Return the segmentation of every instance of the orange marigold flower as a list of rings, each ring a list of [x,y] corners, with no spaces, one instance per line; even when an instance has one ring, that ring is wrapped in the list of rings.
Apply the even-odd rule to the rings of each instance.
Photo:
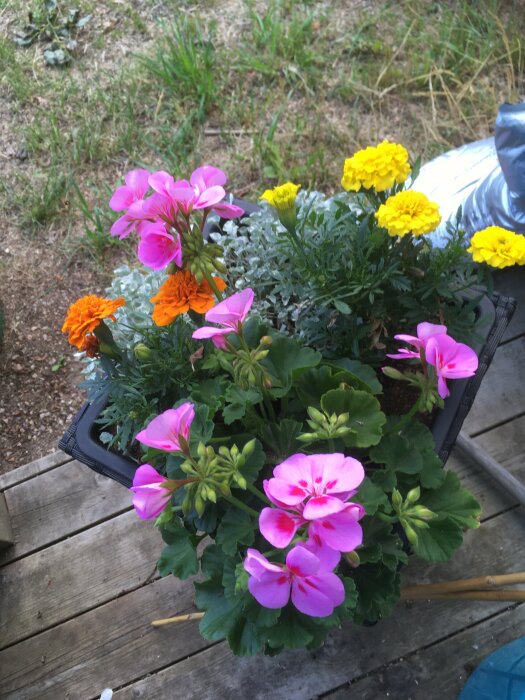
[[[68,341],[80,350],[85,350],[85,337],[88,333],[92,333],[104,318],[109,318],[114,321],[116,320],[114,314],[117,309],[125,304],[125,299],[121,297],[114,300],[106,299],[93,295],[89,295],[81,298],[71,305],[68,311],[64,324],[62,328],[62,332],[69,332]]]
[[[172,322],[177,316],[190,310],[203,314],[213,307],[216,301],[213,291],[209,284],[205,279],[199,284],[192,273],[188,270],[180,270],[168,277],[156,295],[149,300],[154,304],[153,321],[160,326],[165,326]],[[220,277],[213,277],[214,281],[220,291],[226,288],[226,284]]]

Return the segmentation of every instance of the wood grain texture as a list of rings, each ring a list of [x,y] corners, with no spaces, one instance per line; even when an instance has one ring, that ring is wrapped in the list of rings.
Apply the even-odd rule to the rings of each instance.
[[[347,700],[352,697],[361,700],[428,700],[437,696],[436,690],[444,700],[457,697],[471,674],[482,660],[502,646],[522,637],[525,626],[525,605],[521,605],[516,609],[512,609],[463,631],[455,636],[381,669],[367,677],[326,696],[326,700]]]
[[[35,478],[24,481],[9,489],[5,493],[15,539],[15,546],[0,554],[0,564],[6,563],[82,530],[107,518],[131,508],[131,495],[125,487],[95,472],[77,461],[70,461],[42,474]]]
[[[509,420],[525,411],[525,395],[524,391],[525,381],[525,336],[522,336],[498,348],[491,365],[482,383],[471,410],[463,426],[463,430],[469,435],[480,433],[494,426]]]
[[[59,465],[72,460],[70,456],[60,450],[44,457],[29,463],[4,474],[0,475],[0,490],[4,490],[24,481],[30,479]]]
[[[143,584],[153,574],[161,543],[157,532],[150,522],[139,521],[134,511],[123,514],[68,539],[0,568],[0,588],[3,600],[9,602],[0,606],[0,644],[2,648],[57,624],[114,598]]]
[[[505,604],[434,601],[426,602],[401,604],[390,618],[371,628],[363,628],[348,624],[331,634],[323,647],[315,653],[301,651],[284,653],[274,659],[266,657],[237,658],[230,652],[225,643],[221,643],[118,691],[113,700],[189,699],[212,700],[219,698],[249,697],[253,700],[301,700],[314,697],[379,668],[390,661],[414,652],[421,647],[438,641],[507,608]],[[518,511],[511,511],[489,521],[477,531],[468,533],[465,544],[452,561],[442,564],[411,562],[403,572],[404,583],[422,583],[496,571],[518,571],[525,566],[525,551],[515,546],[523,535],[523,520]]]
[[[161,630],[152,628],[149,621],[165,613],[175,614],[192,610],[193,586],[190,581],[179,581],[172,577],[161,579],[0,652],[0,697],[14,696],[19,699],[55,700],[61,698],[85,700],[91,697],[98,697],[105,687],[119,687],[202,649],[207,643],[200,636],[197,625],[193,622],[167,627]]]
[[[482,506],[482,519],[487,519],[502,511],[518,504],[517,499],[501,487],[478,465],[466,456],[458,449],[454,449],[447,463],[447,468],[452,469],[458,474],[464,487],[471,490]],[[525,415],[474,438],[474,442],[484,449],[513,475],[525,484]]]
[[[496,290],[501,293],[515,298],[517,302],[516,310],[512,319],[501,341],[506,342],[516,337],[525,333],[525,268],[521,265],[516,267],[497,272],[494,277],[494,285]]]

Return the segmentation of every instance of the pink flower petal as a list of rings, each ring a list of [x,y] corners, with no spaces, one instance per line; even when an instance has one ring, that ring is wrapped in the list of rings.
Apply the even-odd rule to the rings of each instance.
[[[258,579],[264,574],[269,571],[274,572],[283,572],[283,568],[268,561],[266,557],[257,550],[252,548],[248,548],[246,557],[243,565],[246,571]]]
[[[320,562],[318,557],[311,551],[305,547],[297,544],[286,556],[286,566],[288,570],[296,576],[300,576],[303,577],[317,574],[320,567]]]
[[[293,605],[301,612],[312,617],[326,617],[332,614],[334,608],[343,602],[345,595],[344,586],[341,580],[333,573],[327,573],[317,576],[310,576],[302,579],[293,577],[291,596]]]
[[[205,314],[206,321],[230,327],[232,330],[236,331],[239,323],[244,321],[250,309],[254,299],[254,293],[252,289],[248,288],[227,298],[215,306]]]
[[[200,209],[209,208],[218,203],[227,195],[223,187],[219,186],[212,186],[205,190],[196,197],[193,205],[195,209]]]
[[[144,169],[136,169],[129,171],[125,177],[125,182],[128,188],[134,193],[135,199],[142,199],[149,188],[149,182],[150,172]]]
[[[328,516],[322,519],[314,520],[309,527],[309,533],[310,537],[318,538],[325,544],[333,549],[342,552],[347,552],[352,551],[362,544],[363,535],[361,526],[356,522],[355,515],[349,508],[342,511]]]
[[[255,599],[263,606],[272,609],[282,608],[288,603],[290,596],[291,576],[286,572],[281,570],[281,573],[268,573],[264,575],[259,579],[251,576],[248,582],[248,589]]]
[[[268,482],[267,489],[272,499],[288,506],[293,506],[302,502],[309,493],[307,484],[306,488],[295,483],[278,478],[271,478]]]
[[[121,186],[116,189],[111,198],[109,203],[109,207],[114,211],[121,211],[128,208],[133,202],[135,198],[133,193],[128,186]]]
[[[312,536],[310,532],[310,538],[304,543],[298,545],[306,548],[314,554],[319,560],[320,564],[319,569],[319,573],[326,572],[332,572],[339,563],[341,558],[341,553],[329,547],[317,536]]]
[[[212,209],[222,218],[225,219],[241,218],[244,214],[244,210],[240,207],[236,205],[227,203],[220,202],[220,203],[213,205]]]
[[[330,515],[339,512],[345,508],[345,503],[340,499],[334,496],[325,495],[311,497],[306,503],[303,512],[304,518],[308,520],[315,520],[325,518]]]
[[[144,430],[138,433],[135,439],[145,445],[158,449],[168,451],[181,451],[179,439],[181,435],[187,440],[189,436],[189,428],[194,418],[194,411],[193,404],[186,402],[176,409],[170,409],[164,412],[155,418],[148,424]]]
[[[209,165],[204,165],[194,170],[190,178],[190,182],[191,186],[201,192],[208,188],[216,185],[223,186],[227,183],[227,175],[221,170]]]
[[[282,548],[287,547],[292,540],[298,528],[304,521],[300,517],[279,509],[266,507],[262,509],[259,518],[259,528],[261,533],[266,540],[275,547]]]
[[[137,253],[138,258],[143,264],[152,269],[156,270],[165,269],[173,260],[179,268],[182,263],[182,250],[179,237],[175,238],[165,230],[164,224],[152,224],[147,228],[142,230]]]

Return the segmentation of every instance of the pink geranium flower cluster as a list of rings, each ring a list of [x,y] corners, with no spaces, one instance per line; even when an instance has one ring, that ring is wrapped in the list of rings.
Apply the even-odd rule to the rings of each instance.
[[[404,348],[400,349],[398,353],[386,355],[395,359],[410,359],[415,358],[434,367],[438,381],[438,393],[442,399],[448,397],[450,393],[446,381],[448,379],[466,378],[474,375],[478,367],[478,357],[474,350],[465,344],[457,342],[447,334],[447,326],[424,322],[417,325],[417,336],[401,334],[395,335],[395,339],[400,340],[407,343],[416,349],[415,351]]]
[[[227,176],[222,170],[205,164],[193,172],[189,180],[176,180],[164,171],[150,172],[143,169],[132,170],[125,176],[125,184],[117,189],[111,198],[109,205],[116,212],[125,212],[111,227],[111,235],[118,236],[121,240],[135,230],[140,236],[138,256],[142,263],[155,270],[163,269],[173,261],[179,268],[182,264],[182,251],[180,233],[188,228],[188,218],[193,211],[202,211],[205,218],[212,210],[224,218],[236,218],[244,213],[240,207],[222,201],[226,195],[224,187],[227,181]],[[154,191],[148,198],[146,195],[150,189]]]
[[[261,534],[275,547],[284,548],[290,544],[300,528],[308,534],[308,540],[297,544],[287,555],[285,565],[271,564],[257,550],[249,550],[244,566],[250,575],[249,590],[262,606],[278,608],[286,604],[291,594],[292,602],[300,611],[313,616],[327,616],[343,601],[342,582],[333,572],[340,559],[340,553],[352,551],[362,544],[362,529],[358,521],[366,514],[362,506],[348,501],[356,492],[364,477],[364,469],[360,462],[341,453],[308,455],[300,454],[292,455],[274,469],[273,478],[262,482],[266,495],[276,507],[262,509],[259,520]]]
[[[175,409],[168,409],[152,420],[145,428],[136,435],[136,440],[147,446],[164,451],[175,452],[182,452],[181,440],[187,442],[189,438],[189,429],[195,415],[193,403],[187,402]],[[171,481],[158,472],[150,464],[143,464],[137,469],[130,490],[134,493],[133,504],[139,517],[143,519],[148,519],[156,517],[162,512],[170,500],[173,492],[178,486],[178,482]]]

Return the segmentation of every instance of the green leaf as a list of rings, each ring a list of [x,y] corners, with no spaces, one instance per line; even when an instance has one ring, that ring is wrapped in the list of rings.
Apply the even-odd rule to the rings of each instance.
[[[77,20],[76,24],[77,28],[81,28],[85,26],[92,18],[92,15],[86,15]]]
[[[278,423],[266,423],[263,427],[261,433],[261,437],[266,445],[275,455],[277,459],[283,460],[293,453],[297,452],[300,444],[296,439],[303,429],[302,423],[288,419],[284,419]]]
[[[349,413],[350,417],[348,424],[352,431],[343,438],[345,445],[352,447],[368,447],[376,444],[381,440],[382,428],[387,418],[380,409],[380,405],[377,399],[367,392],[351,389],[337,389],[328,392],[321,397],[321,408],[328,414],[336,414]]]
[[[370,516],[374,515],[380,506],[389,506],[389,501],[383,489],[372,482],[370,478],[366,477],[361,484],[357,493],[351,500],[360,504],[365,508],[366,514]]]
[[[320,408],[320,404],[321,396],[331,390],[339,389],[342,384],[347,384],[356,389],[370,392],[369,386],[357,376],[348,371],[344,371],[337,367],[329,365],[324,365],[308,370],[302,374],[295,380],[294,385],[299,398],[305,407],[312,406],[316,408]]]
[[[397,483],[397,478],[394,470],[390,469],[377,469],[373,471],[371,478],[374,484],[378,486],[381,489],[386,492],[390,492],[396,487]]]
[[[313,619],[301,614],[290,604],[282,610],[277,624],[267,630],[267,638],[268,644],[272,647],[280,648],[297,649],[302,648],[313,642],[318,632],[315,628],[315,623]]]
[[[383,437],[380,443],[371,450],[370,456],[373,461],[385,464],[389,468],[404,474],[419,474],[425,472],[425,480],[430,484],[438,484],[441,479],[439,472],[442,468],[442,463],[435,451],[435,444],[431,431],[417,420],[412,421],[399,432],[396,428],[401,418],[395,417],[390,417],[387,422]]]
[[[218,581],[222,581],[225,559],[224,553],[218,545],[213,544],[206,547],[200,560],[202,573],[206,578]]]
[[[417,543],[412,543],[412,547],[415,553],[421,558],[428,561],[445,561],[449,560],[454,552],[461,544],[463,540],[461,528],[451,520],[444,518],[429,520],[427,529],[416,528]]]
[[[198,562],[196,550],[191,540],[190,534],[178,520],[171,523],[161,528],[161,533],[164,541],[168,543],[162,552],[157,564],[157,567],[161,576],[172,574],[181,579],[185,579],[197,573],[198,569]]]
[[[271,388],[270,393],[276,397],[284,396],[288,391],[292,383],[292,379],[312,367],[317,366],[322,358],[321,353],[310,348],[301,346],[299,342],[289,337],[282,335],[273,338],[273,342],[269,349],[269,354],[261,363],[267,368],[271,375],[279,381],[280,387]]]
[[[253,518],[247,513],[238,509],[229,509],[223,517],[217,530],[216,541],[227,555],[234,555],[237,551],[239,543],[248,546],[252,544],[254,540],[254,529],[255,527]]]
[[[469,491],[460,487],[460,480],[455,472],[447,470],[443,483],[438,489],[424,490],[421,495],[420,502],[439,516],[445,517],[462,528],[470,528],[475,529],[479,527],[479,517],[481,513],[481,506]],[[432,520],[430,524],[436,521]]]
[[[369,391],[374,394],[378,394],[382,393],[383,389],[381,384],[377,377],[376,371],[368,365],[364,364],[357,360],[353,360],[348,358],[340,358],[329,363],[333,366],[340,367],[358,379],[367,386]],[[363,388],[357,386],[354,388]]]
[[[350,307],[344,302],[338,299],[334,299],[333,302],[335,309],[344,315],[350,315],[352,311]]]
[[[235,626],[242,612],[242,599],[228,600],[225,596],[222,584],[212,580],[195,583],[195,603],[198,609],[206,611],[198,627],[203,637],[211,641],[218,641],[228,636]]]
[[[199,385],[192,390],[191,397],[194,402],[209,405],[214,413],[220,409],[224,403],[224,395],[229,382],[223,377],[216,377],[199,381]]]
[[[258,625],[243,616],[239,616],[236,621],[227,637],[227,640],[234,654],[238,656],[253,656],[260,651],[265,641],[264,628],[260,629]]]
[[[396,571],[400,563],[407,563],[408,557],[403,548],[403,543],[400,537],[393,528],[392,524],[378,520],[377,518],[366,518],[362,521],[363,533],[363,545],[357,550],[362,564],[368,563],[381,562],[391,571]]]
[[[259,389],[251,388],[244,390],[240,388],[235,384],[231,384],[226,390],[225,397],[227,404],[223,410],[223,416],[226,426],[241,418],[245,415],[247,406],[258,404],[262,399],[262,395]]]
[[[199,442],[207,443],[213,435],[214,427],[213,421],[211,419],[212,411],[209,405],[193,402],[194,404],[195,416],[190,428],[190,445],[196,447]],[[186,398],[177,402],[174,407],[175,408],[189,400]]]
[[[359,597],[354,618],[355,623],[361,624],[365,621],[373,622],[386,617],[390,614],[397,603],[400,595],[400,578],[399,573],[379,564],[365,564],[354,570],[353,577],[357,587]]]

